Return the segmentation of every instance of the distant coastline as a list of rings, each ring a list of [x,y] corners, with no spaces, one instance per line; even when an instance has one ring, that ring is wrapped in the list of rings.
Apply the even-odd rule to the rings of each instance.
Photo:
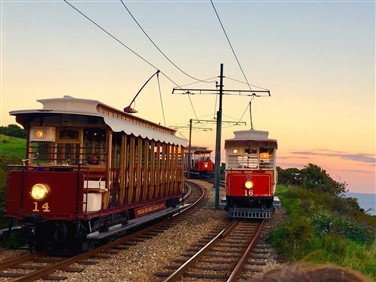
[[[376,194],[362,193],[358,193],[348,192],[350,193],[346,193],[346,197],[348,197],[357,198],[360,206],[365,212],[366,210],[368,214],[372,215],[376,215]]]

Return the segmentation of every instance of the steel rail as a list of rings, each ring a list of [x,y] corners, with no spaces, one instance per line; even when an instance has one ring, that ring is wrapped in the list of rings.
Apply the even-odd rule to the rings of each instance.
[[[242,256],[237,263],[227,281],[228,282],[233,282],[238,280],[238,277],[242,270],[244,266],[247,262],[256,243],[256,242],[260,235],[262,231],[264,225],[264,221],[261,221],[258,226],[255,234],[253,238],[248,245]]]
[[[43,254],[37,253],[28,253],[23,255],[22,255],[15,258],[11,258],[0,262],[0,270],[8,268],[12,266],[17,265],[21,263],[32,259],[38,257],[42,255]]]
[[[158,227],[166,224],[166,220],[165,220],[128,235],[113,241],[89,251],[67,259],[57,262],[42,269],[24,275],[12,281],[32,281],[41,278],[45,277],[58,270],[65,268],[70,265],[77,262],[93,257],[103,252],[134,239],[143,234],[149,232]],[[2,261],[0,265],[2,268],[6,268],[10,266],[15,265],[42,255],[43,254],[37,253],[32,253],[21,256],[16,259],[11,259],[3,262]],[[205,192],[200,185],[196,185],[201,188],[202,193],[199,198],[199,199],[189,206],[181,211],[175,216],[184,214],[183,211],[186,211],[191,208],[197,204],[202,200],[205,195]],[[174,219],[171,216],[167,221]]]
[[[111,242],[107,244],[94,249],[87,252],[64,260],[56,263],[47,267],[25,275],[13,281],[33,281],[48,275],[60,269],[68,266],[72,264],[89,258],[99,254],[103,251],[110,249],[117,245],[121,244],[129,240],[133,239],[139,235],[156,227],[154,225],[152,226],[129,235]]]
[[[220,239],[227,235],[227,233],[235,227],[239,222],[239,220],[234,220],[227,226],[221,231],[211,240],[202,248],[182,265],[168,277],[163,281],[165,282],[169,282],[178,281],[184,274],[189,267],[190,267],[209,250]]]
[[[201,189],[202,193],[201,195],[197,200],[187,207],[180,210],[177,214],[173,215],[174,216],[178,215],[192,208],[197,204],[204,198],[206,194],[204,189],[199,185],[195,184],[194,182],[190,182],[186,180],[185,182],[187,185],[192,184],[190,185],[195,185]]]

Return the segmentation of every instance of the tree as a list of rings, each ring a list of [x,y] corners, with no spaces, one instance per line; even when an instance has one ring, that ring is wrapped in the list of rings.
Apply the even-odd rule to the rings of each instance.
[[[314,164],[309,163],[305,168],[301,170],[301,172],[303,179],[303,184],[305,188],[310,189],[316,189],[335,195],[337,195],[348,192],[347,185],[345,182],[341,183],[334,180],[327,174],[325,170]]]
[[[347,185],[345,182],[338,182],[332,179],[326,171],[318,166],[310,163],[307,166],[300,170],[296,168],[291,168],[283,169],[277,166],[278,176],[278,181],[280,184],[291,185],[296,185],[312,190],[319,190],[333,195],[337,195],[348,192]]]
[[[0,134],[3,134],[9,136],[20,138],[26,138],[26,130],[23,129],[18,126],[19,125],[13,124],[11,124],[6,127],[2,126],[0,128]]]
[[[284,170],[282,168],[278,167],[277,166],[278,178],[278,182],[282,184],[291,185],[302,185],[303,183],[301,174],[299,169],[295,168],[288,168]]]

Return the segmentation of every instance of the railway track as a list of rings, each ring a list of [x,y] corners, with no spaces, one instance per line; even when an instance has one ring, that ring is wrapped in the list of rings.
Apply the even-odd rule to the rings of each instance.
[[[154,237],[177,224],[191,213],[205,205],[207,201],[205,194],[204,189],[198,185],[189,182],[190,190],[189,195],[185,200],[185,206],[178,214],[128,235],[122,237],[104,245],[84,253],[68,258],[47,256],[41,253],[28,253],[15,258],[11,258],[0,262],[0,279],[6,279],[10,281],[32,281],[41,278],[48,280],[64,280],[68,277],[64,276],[64,272],[80,272],[84,270],[84,266],[99,263],[101,259],[108,259],[111,255],[127,249],[130,246],[136,245],[141,242]],[[57,270],[61,270],[58,275],[53,275]],[[72,267],[72,265],[78,265],[78,267]]]
[[[259,220],[257,221],[233,220],[215,234],[210,235],[197,244],[197,245],[183,253],[181,258],[177,258],[173,263],[165,267],[166,271],[155,273],[155,275],[161,281],[167,282],[176,281],[186,278],[190,281],[206,279],[208,281],[230,281],[247,280],[258,272],[260,272],[260,266],[262,262],[258,261],[257,257],[262,258],[264,252],[269,253],[262,244],[258,243],[258,239],[264,227],[264,221]]]

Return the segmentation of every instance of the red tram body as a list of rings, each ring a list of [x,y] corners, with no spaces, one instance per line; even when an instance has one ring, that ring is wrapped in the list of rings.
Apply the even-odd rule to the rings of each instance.
[[[11,165],[16,169],[9,173],[4,216],[19,220],[25,226],[30,247],[39,250],[57,251],[72,250],[82,251],[90,247],[95,241],[124,232],[134,225],[176,212],[183,192],[184,178],[184,148],[187,141],[174,135],[176,131],[117,110],[97,101],[64,96],[64,98],[38,100],[43,104],[43,109],[35,110],[14,111],[10,113],[28,132],[26,158],[21,165]]]
[[[186,165],[187,174],[189,178],[213,178],[214,172],[214,164],[210,157],[212,150],[209,150],[205,147],[196,146],[192,146],[189,151],[186,147],[185,155]],[[188,165],[190,161],[190,166]]]
[[[276,159],[277,141],[268,138],[268,132],[264,131],[248,130],[234,132],[235,138],[225,140],[226,158],[226,203],[225,210],[229,212],[230,217],[237,218],[267,218],[271,217],[274,211],[273,203],[277,179],[276,164]]]

